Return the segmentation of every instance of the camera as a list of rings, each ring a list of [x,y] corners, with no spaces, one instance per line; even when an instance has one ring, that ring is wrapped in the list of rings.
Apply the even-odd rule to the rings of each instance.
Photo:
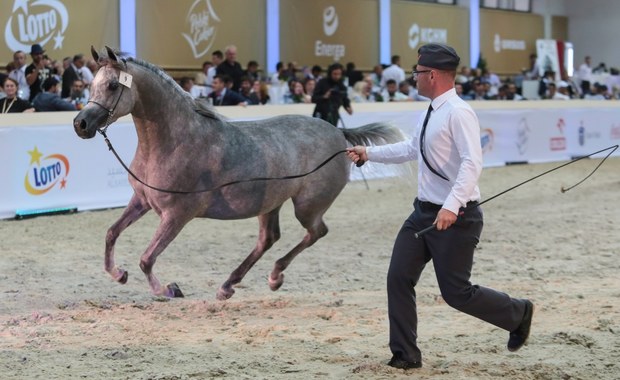
[[[335,86],[330,89],[331,93],[331,95],[340,95],[341,91],[340,88],[341,87]]]

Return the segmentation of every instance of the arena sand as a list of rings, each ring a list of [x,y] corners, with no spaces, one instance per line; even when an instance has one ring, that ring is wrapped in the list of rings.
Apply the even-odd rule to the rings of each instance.
[[[531,299],[537,305],[529,344],[515,354],[505,349],[508,333],[447,307],[439,292],[431,264],[427,267],[418,286],[420,346],[424,355],[424,368],[407,372],[384,365],[389,360],[385,281],[393,238],[410,211],[415,191],[415,178],[395,178],[369,181],[369,191],[362,182],[350,183],[325,216],[331,233],[298,257],[287,270],[283,287],[275,293],[269,290],[266,279],[275,260],[285,254],[304,234],[294,219],[290,202],[282,209],[282,238],[251,270],[230,300],[221,303],[214,298],[218,287],[251,250],[257,235],[257,220],[228,221],[198,220],[191,222],[160,257],[154,269],[163,283],[177,281],[187,298],[170,300],[151,296],[146,281],[137,264],[159,220],[152,212],[122,234],[117,245],[117,260],[130,274],[127,285],[116,284],[102,269],[105,230],[121,215],[118,209],[16,221],[0,221],[0,379],[400,379],[620,379],[620,159],[610,159],[591,179],[566,194],[559,193],[561,186],[571,185],[587,175],[598,160],[582,161],[522,187],[485,205],[485,227],[475,258],[472,282]],[[483,199],[556,165],[540,164],[486,169],[481,180]]]

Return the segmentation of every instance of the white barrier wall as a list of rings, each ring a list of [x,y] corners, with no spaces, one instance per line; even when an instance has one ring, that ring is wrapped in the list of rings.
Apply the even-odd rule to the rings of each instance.
[[[3,114],[0,119],[0,218],[13,218],[18,210],[32,210],[69,207],[84,210],[123,206],[127,203],[132,193],[125,171],[107,147],[101,135],[89,140],[81,140],[73,130],[72,121],[77,113],[71,112],[30,114]],[[620,142],[620,109],[617,102],[570,101],[566,102],[534,101],[530,102],[472,102],[480,119],[481,135],[485,166],[495,166],[513,162],[561,161],[593,152]],[[423,103],[388,103],[384,104],[354,104],[354,115],[342,114],[345,127],[352,128],[376,121],[388,121],[399,127],[406,135],[411,135],[418,120],[428,107]],[[312,105],[278,106],[222,107],[218,110],[232,120],[247,120],[292,113],[311,115]],[[131,117],[124,117],[108,128],[108,135],[117,151],[129,164],[135,151],[137,141]],[[363,172],[367,178],[394,174],[388,166],[376,165],[364,165]],[[361,179],[360,170],[353,170],[352,179]]]

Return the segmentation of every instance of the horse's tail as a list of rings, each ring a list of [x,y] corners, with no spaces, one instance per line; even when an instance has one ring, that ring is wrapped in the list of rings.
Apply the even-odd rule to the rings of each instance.
[[[393,143],[404,140],[404,136],[400,130],[394,126],[386,123],[377,122],[365,125],[357,128],[349,129],[342,129],[346,140],[353,145],[381,145]]]

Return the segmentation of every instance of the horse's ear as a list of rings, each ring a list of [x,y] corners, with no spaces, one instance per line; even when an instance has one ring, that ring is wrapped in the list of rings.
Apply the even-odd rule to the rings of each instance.
[[[95,62],[98,62],[99,60],[99,55],[95,49],[94,46],[91,45],[91,53]]]
[[[118,60],[116,55],[113,50],[113,49],[109,48],[111,47],[105,46],[109,59],[110,59],[115,62],[119,61]]]

